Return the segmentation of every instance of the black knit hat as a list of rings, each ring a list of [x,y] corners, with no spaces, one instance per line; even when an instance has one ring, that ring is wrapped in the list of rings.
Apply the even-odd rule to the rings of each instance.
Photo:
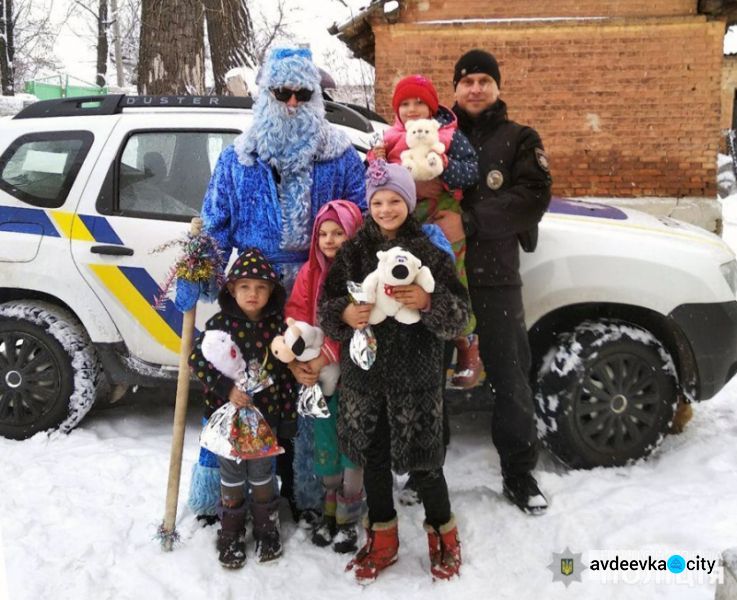
[[[458,86],[459,81],[464,77],[471,74],[484,73],[492,77],[496,82],[498,87],[501,88],[501,75],[497,61],[493,55],[481,49],[472,49],[461,56],[455,65],[454,71],[453,82],[454,88]]]

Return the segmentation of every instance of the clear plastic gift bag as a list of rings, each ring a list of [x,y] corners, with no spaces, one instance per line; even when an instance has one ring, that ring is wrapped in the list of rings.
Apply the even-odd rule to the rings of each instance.
[[[240,408],[228,402],[213,413],[202,431],[200,438],[200,445],[219,456],[237,460],[244,460],[262,458],[283,453],[284,449],[278,445],[276,437],[260,411],[255,406]],[[253,399],[254,395],[273,385],[273,380],[264,368],[269,355],[261,362],[255,359],[246,362],[238,348],[227,333],[215,330],[205,332],[202,347],[203,355],[222,373],[233,380],[236,388],[247,394]]]
[[[284,449],[278,445],[277,438],[257,407],[240,408],[229,402],[213,413],[203,429],[200,438],[200,445],[215,454],[229,459],[242,460],[257,459],[277,455],[283,453]]]
[[[257,393],[262,391],[274,384],[273,379],[263,367],[264,365],[259,363],[257,359],[252,359],[247,364],[243,370],[239,372],[238,376],[235,380],[235,384],[237,388],[252,397]]]
[[[230,432],[233,419],[238,408],[229,402],[213,412],[200,435],[200,445],[204,448],[219,456],[232,459],[235,458],[233,451],[233,447],[230,441]]]
[[[328,418],[330,414],[324,394],[319,384],[315,384],[311,386],[302,386],[299,393],[297,408],[298,413],[303,417]]]
[[[369,370],[375,361],[377,349],[377,341],[370,326],[360,330],[355,330],[349,345],[349,352],[352,362],[364,370]],[[363,291],[361,284],[350,281],[347,282],[348,291],[352,301],[358,304],[369,302],[370,299],[367,293]]]
[[[237,410],[232,420],[229,439],[232,446],[235,458],[243,460],[263,458],[284,453],[284,449],[278,445],[277,438],[258,408],[254,407],[248,407]]]

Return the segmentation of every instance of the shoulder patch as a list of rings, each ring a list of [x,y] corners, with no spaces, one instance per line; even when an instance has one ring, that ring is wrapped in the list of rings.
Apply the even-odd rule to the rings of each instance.
[[[547,173],[551,172],[550,171],[548,158],[545,152],[542,148],[536,147],[535,150],[535,154],[536,160],[541,169]]]

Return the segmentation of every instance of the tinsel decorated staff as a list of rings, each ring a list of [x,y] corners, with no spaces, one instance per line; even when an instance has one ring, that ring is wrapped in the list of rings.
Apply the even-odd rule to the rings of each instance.
[[[157,308],[162,308],[169,293],[175,291],[174,305],[183,313],[183,318],[174,419],[164,520],[159,528],[158,536],[163,550],[170,551],[179,537],[175,527],[179,490],[190,379],[188,360],[192,345],[195,322],[197,301],[201,297],[212,301],[225,280],[221,270],[223,256],[214,239],[201,231],[203,222],[198,218],[192,218],[190,231],[184,238],[168,242],[153,251],[159,252],[175,245],[181,246],[183,251],[170,271],[155,302]]]

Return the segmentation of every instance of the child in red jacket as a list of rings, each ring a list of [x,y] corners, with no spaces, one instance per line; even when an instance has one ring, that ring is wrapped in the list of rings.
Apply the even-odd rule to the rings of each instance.
[[[312,532],[312,543],[322,547],[332,544],[334,550],[341,553],[354,552],[357,548],[357,523],[363,503],[363,470],[357,467],[338,450],[336,420],[338,409],[338,392],[328,399],[330,418],[314,420],[315,471],[322,479],[325,490],[323,519]],[[363,221],[360,211],[356,204],[343,200],[333,200],[321,208],[315,217],[308,261],[301,267],[285,309],[286,316],[317,326],[317,304],[327,273],[341,245],[359,229]],[[289,365],[296,379],[305,386],[315,384],[322,367],[330,363],[340,363],[340,344],[326,337],[320,357],[304,363],[295,361]]]
[[[441,175],[429,181],[416,181],[417,195],[417,207],[412,215],[421,223],[432,223],[441,211],[461,212],[460,203],[464,190],[474,186],[478,183],[479,172],[477,155],[469,141],[458,129],[455,114],[448,108],[440,104],[437,92],[430,80],[420,75],[410,75],[400,80],[395,87],[392,101],[395,117],[394,125],[383,132],[383,142],[369,151],[368,160],[383,159],[390,163],[401,164],[401,153],[409,148],[406,141],[406,126],[409,121],[420,119],[434,119],[440,123],[439,140],[445,148],[442,158],[444,169]],[[451,381],[454,387],[467,388],[475,386],[480,376],[481,365],[478,350],[478,338],[474,333],[476,322],[473,313],[464,334],[454,341],[458,354],[455,374]],[[466,238],[452,244],[456,260],[456,273],[464,286],[468,287],[465,265]]]

